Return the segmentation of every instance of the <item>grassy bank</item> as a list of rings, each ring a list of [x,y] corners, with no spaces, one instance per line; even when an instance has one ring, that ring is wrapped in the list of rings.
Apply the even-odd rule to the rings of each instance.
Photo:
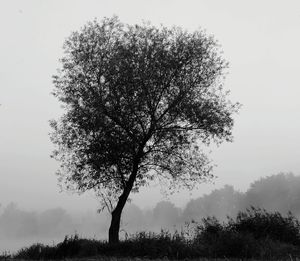
[[[101,256],[101,260],[107,258],[111,261],[111,257],[118,258],[131,258],[154,259],[194,259],[205,258],[202,260],[214,260],[219,259],[228,260],[233,258],[237,260],[245,259],[274,260],[296,260],[300,255],[300,222],[291,214],[284,216],[276,212],[270,213],[260,209],[252,208],[244,212],[240,212],[235,219],[229,219],[224,223],[220,223],[217,219],[210,217],[186,227],[179,232],[171,233],[167,231],[161,231],[160,233],[142,232],[132,235],[115,245],[108,244],[106,241],[100,241],[92,239],[86,239],[80,238],[76,235],[65,238],[63,242],[53,246],[38,244],[19,250],[13,257],[17,259],[55,259],[78,258]]]

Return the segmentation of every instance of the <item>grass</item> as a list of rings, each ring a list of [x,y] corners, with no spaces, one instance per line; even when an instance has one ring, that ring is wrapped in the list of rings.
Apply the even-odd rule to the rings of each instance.
[[[98,256],[97,257],[83,258],[72,258],[62,259],[58,261],[149,261],[164,261],[169,260],[176,261],[180,261],[180,260],[164,258],[162,259],[138,258],[118,257]],[[276,259],[272,258],[268,259],[255,259],[251,258],[251,259],[230,258],[225,258],[227,257],[221,258],[206,258],[202,257],[204,258],[189,259],[185,259],[185,261],[299,261],[300,259],[299,258],[285,257],[287,258]],[[1,260],[6,260],[4,261],[13,260],[20,261],[22,260],[14,259],[0,259]],[[51,260],[49,261],[53,261],[55,260]]]

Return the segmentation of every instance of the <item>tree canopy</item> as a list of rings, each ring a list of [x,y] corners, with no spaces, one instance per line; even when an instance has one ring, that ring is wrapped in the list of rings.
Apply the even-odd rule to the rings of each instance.
[[[58,173],[60,180],[70,188],[80,191],[93,189],[102,196],[104,205],[108,206],[112,201],[112,225],[115,215],[119,217],[131,191],[136,192],[150,181],[156,178],[165,183],[171,188],[179,188],[183,186],[191,189],[201,182],[212,178],[212,165],[203,150],[201,144],[209,144],[213,142],[230,141],[232,137],[233,113],[237,111],[238,104],[229,102],[228,93],[223,89],[222,80],[228,63],[221,57],[218,45],[212,36],[208,36],[202,31],[189,32],[178,27],[156,27],[148,23],[140,25],[130,25],[121,23],[117,17],[103,19],[101,22],[94,21],[87,24],[79,31],[73,32],[64,45],[64,56],[61,60],[62,67],[54,78],[54,94],[64,106],[65,113],[59,120],[50,122],[53,129],[51,137],[56,147],[53,156],[62,163]]]

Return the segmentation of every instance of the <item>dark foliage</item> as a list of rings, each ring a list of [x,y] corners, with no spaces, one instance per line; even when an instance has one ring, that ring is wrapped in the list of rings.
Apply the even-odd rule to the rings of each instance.
[[[300,224],[298,220],[293,216],[291,212],[285,217],[278,212],[267,212],[266,210],[252,207],[251,209],[248,209],[244,212],[239,212],[237,216],[236,220],[230,220],[229,224],[229,228],[233,231],[240,233],[251,233],[255,239],[269,238],[273,240],[287,243],[295,245],[300,245],[300,236],[299,232],[300,228]]]
[[[24,248],[17,252],[14,258],[21,259],[35,259],[33,260],[42,259],[60,259],[68,257],[79,257],[94,256],[100,253],[101,247],[101,243],[98,241],[89,239],[85,239],[79,238],[77,234],[70,237],[66,236],[64,240],[60,243],[54,246],[46,246],[42,244],[35,244],[27,248]]]
[[[285,256],[292,253],[299,253],[299,242],[300,230],[299,221],[290,213],[285,217],[277,212],[268,212],[262,209],[252,207],[244,212],[239,212],[235,220],[230,218],[227,223],[221,224],[216,218],[212,217],[205,218],[197,228],[198,230],[196,234],[195,241],[200,247],[204,256],[215,257],[244,257],[248,258],[257,257]]]
[[[204,218],[200,224],[196,223],[193,231],[187,231],[188,227],[180,233],[176,232],[173,234],[163,230],[159,233],[145,232],[141,232],[130,236],[124,240],[116,244],[109,244],[105,241],[101,241],[82,239],[76,235],[71,237],[65,237],[64,241],[54,246],[46,246],[38,244],[20,250],[15,256],[15,258],[28,259],[57,259],[77,257],[100,256],[135,257],[178,259],[206,257],[211,258],[262,258],[266,259],[279,258],[290,258],[294,256],[300,257],[300,245],[299,238],[300,232],[299,221],[290,214],[285,217],[276,212],[269,213],[261,209],[252,208],[244,212],[240,212],[236,219],[229,219],[227,223],[220,223],[215,217]]]

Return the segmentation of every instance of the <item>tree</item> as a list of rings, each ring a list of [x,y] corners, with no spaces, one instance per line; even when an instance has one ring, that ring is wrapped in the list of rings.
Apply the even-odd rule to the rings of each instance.
[[[226,185],[222,188],[214,190],[209,194],[203,196],[192,200],[187,203],[182,215],[185,221],[190,220],[198,220],[205,217],[209,216],[213,216],[222,222],[226,221],[228,216],[233,217],[237,215],[238,211],[240,211],[240,203],[244,198],[242,193],[234,190],[233,186]]]
[[[176,208],[174,204],[168,201],[162,201],[157,203],[153,210],[153,225],[159,225],[161,229],[162,228],[166,229],[167,228],[171,228],[178,224],[179,223],[179,219],[180,209]]]
[[[93,189],[102,197],[104,205],[112,207],[112,217],[109,233],[109,243],[119,242],[118,235],[122,210],[131,192],[136,192],[150,180],[159,179],[171,188],[179,188],[183,186],[191,189],[199,183],[212,178],[212,165],[199,145],[213,142],[230,141],[233,122],[232,114],[237,110],[237,104],[232,104],[227,98],[227,94],[223,89],[221,81],[227,64],[219,55],[218,46],[213,38],[200,31],[190,33],[178,27],[168,28],[162,26],[158,28],[150,24],[130,25],[121,23],[117,17],[103,19],[100,23],[95,21],[89,23],[77,32],[73,32],[64,45],[65,54],[61,61],[62,67],[54,78],[54,94],[64,106],[65,114],[57,121],[52,121],[53,132],[51,136],[56,148],[52,156],[62,163],[58,173],[60,180],[67,188],[82,192]]]
[[[268,211],[278,211],[284,215],[290,211],[299,218],[300,214],[300,193],[299,189],[300,185],[300,177],[295,175],[291,173],[280,173],[278,174],[264,177],[257,180],[251,184],[249,189],[245,193],[245,195],[240,205],[240,209],[245,209],[251,206],[258,208],[262,208]]]

